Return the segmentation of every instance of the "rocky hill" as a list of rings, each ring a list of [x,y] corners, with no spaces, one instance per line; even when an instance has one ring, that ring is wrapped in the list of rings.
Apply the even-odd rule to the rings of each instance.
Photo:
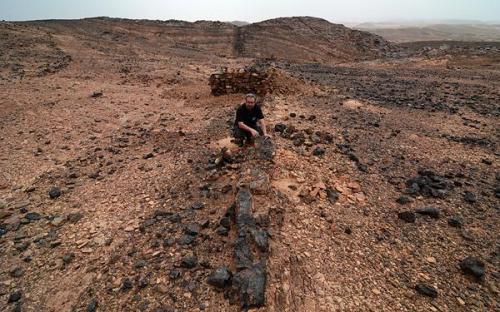
[[[189,22],[173,20],[165,21],[131,20],[101,17],[78,20],[53,20],[2,24],[3,33],[11,31],[6,25],[32,31],[47,36],[69,37],[84,43],[89,47],[104,53],[121,53],[125,49],[128,53],[132,50],[148,51],[154,54],[174,54],[201,57],[205,54],[214,54],[225,57],[250,57],[287,59],[293,61],[317,61],[335,63],[348,61],[373,59],[384,55],[395,48],[381,37],[365,32],[350,29],[338,24],[333,24],[323,19],[308,17],[279,18],[252,24],[237,26],[231,23],[205,21]]]

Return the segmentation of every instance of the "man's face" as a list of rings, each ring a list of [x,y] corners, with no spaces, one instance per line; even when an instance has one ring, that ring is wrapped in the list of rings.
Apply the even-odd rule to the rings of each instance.
[[[251,97],[247,97],[246,100],[246,108],[248,109],[252,109],[255,105],[255,98]]]

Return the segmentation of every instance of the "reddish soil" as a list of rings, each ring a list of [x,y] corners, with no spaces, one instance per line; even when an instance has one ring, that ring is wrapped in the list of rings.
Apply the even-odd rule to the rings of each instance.
[[[236,273],[234,254],[237,232],[233,219],[226,237],[218,231],[240,188],[251,186],[255,221],[269,233],[269,250],[261,255],[267,260],[265,305],[251,311],[498,311],[499,251],[498,199],[500,195],[499,143],[500,61],[498,49],[479,47],[435,53],[418,45],[399,47],[366,33],[356,32],[315,19],[299,18],[276,20],[238,27],[229,24],[206,22],[189,23],[98,19],[0,24],[0,310],[55,311],[240,311],[240,303],[225,290],[219,290],[207,283],[207,277],[221,265]],[[242,94],[211,96],[207,78],[222,67],[237,69],[255,64],[273,67],[279,72],[275,91],[261,99],[276,154],[271,162],[259,160],[253,148],[237,151],[230,160],[220,162],[220,147],[228,144],[236,105],[242,102]],[[484,263],[484,275],[478,279],[462,270],[459,263],[469,255]],[[413,224],[397,217],[400,212],[412,213],[425,207],[438,208],[439,218],[417,213]],[[419,283],[438,292],[436,299],[423,295]],[[185,268],[185,256],[197,257],[195,268]],[[342,43],[328,48],[336,35]],[[298,33],[311,41],[293,40]],[[259,55],[274,60],[258,60]]]

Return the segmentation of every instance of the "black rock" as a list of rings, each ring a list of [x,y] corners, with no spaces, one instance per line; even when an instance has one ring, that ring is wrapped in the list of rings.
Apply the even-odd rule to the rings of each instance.
[[[175,270],[175,269],[171,271],[170,271],[169,275],[170,279],[174,280],[179,278],[181,276],[181,272],[179,270]]]
[[[253,241],[254,241],[259,250],[263,252],[267,252],[269,247],[268,240],[268,234],[266,231],[259,229],[254,229],[252,232]]]
[[[25,218],[31,221],[36,221],[41,219],[43,217],[38,213],[34,212],[30,212],[25,215]]]
[[[281,123],[279,123],[275,125],[274,130],[276,132],[280,132],[280,133],[284,131],[285,131],[286,127],[286,125]]]
[[[368,172],[368,166],[365,164],[358,162],[357,165],[358,170],[362,171],[363,172]]]
[[[399,204],[404,205],[410,203],[412,200],[408,197],[406,196],[402,196],[400,197],[395,201]]]
[[[51,199],[55,199],[61,196],[61,191],[58,187],[54,187],[52,188],[51,188],[49,192],[49,196]]]
[[[154,154],[150,152],[150,153],[145,154],[143,157],[143,159],[149,159],[154,157]]]
[[[401,212],[398,214],[398,218],[406,222],[407,223],[413,223],[416,221],[416,217],[415,213],[408,211],[404,211],[406,212]]]
[[[198,262],[197,258],[193,256],[187,256],[181,259],[181,267],[186,268],[193,268],[197,266]]]
[[[349,235],[352,234],[352,229],[350,227],[346,227],[348,228],[345,228],[344,232]]]
[[[348,156],[350,160],[355,162],[359,162],[359,158],[353,153],[349,153]]]
[[[415,288],[417,292],[423,295],[433,298],[437,298],[438,296],[438,291],[433,287],[429,285],[425,284],[417,284]]]
[[[479,279],[483,277],[485,273],[485,263],[480,260],[476,258],[472,257],[467,257],[459,263],[459,265],[462,271],[466,274],[468,274],[474,276]]]
[[[340,196],[340,193],[338,191],[327,188],[326,191],[327,196],[328,200],[333,204],[336,203]]]
[[[173,223],[177,223],[181,221],[182,219],[181,215],[177,213],[174,214],[168,217],[168,220]]]
[[[413,195],[418,194],[428,197],[442,198],[446,197],[449,193],[448,191],[452,189],[455,186],[450,181],[443,177],[430,170],[421,170],[417,173],[420,175],[410,179],[406,182],[407,188],[406,192]]]
[[[193,244],[196,239],[194,236],[190,235],[182,235],[178,240],[178,244],[183,245],[189,245]]]
[[[448,219],[448,224],[453,227],[460,228],[461,228],[463,224],[461,219],[459,217],[453,216]]]
[[[83,214],[81,213],[71,213],[67,216],[67,220],[72,223],[76,223],[77,222],[83,218]]]
[[[192,204],[191,208],[195,210],[199,210],[203,208],[204,208],[204,203],[200,202],[196,202]]]
[[[326,151],[325,150],[324,148],[320,147],[316,147],[313,151],[312,155],[313,154],[315,156],[320,156],[324,155]]]
[[[66,253],[63,257],[62,259],[64,264],[66,264],[66,265],[72,262],[75,257],[75,254],[73,253]]]
[[[171,238],[168,238],[164,239],[163,244],[164,247],[169,247],[174,245],[175,241],[175,239],[170,237]]]
[[[426,207],[416,210],[416,214],[417,213],[424,215],[430,216],[431,218],[438,219],[440,215],[440,210],[436,208],[432,207]]]
[[[9,274],[11,277],[18,278],[24,275],[24,271],[21,267],[17,267],[9,271]]]
[[[224,227],[229,228],[230,228],[231,222],[230,218],[228,217],[224,217],[220,220],[219,224]]]
[[[224,267],[220,267],[215,270],[212,274],[208,276],[207,281],[208,284],[219,288],[224,288],[224,287],[229,285],[232,277],[232,275],[228,268]]]
[[[252,307],[260,307],[264,305],[265,301],[266,276],[266,272],[264,263],[258,263],[248,268],[243,270],[234,275],[232,282],[232,287],[238,295],[240,299],[240,304],[242,309],[247,310]]]
[[[121,289],[124,291],[126,291],[133,288],[133,284],[131,280],[129,278],[125,278],[122,283]]]
[[[492,165],[493,163],[493,161],[489,159],[482,159],[482,163],[489,165]]]
[[[477,202],[477,199],[475,194],[471,192],[467,191],[464,194],[464,200],[469,203],[473,203]]]
[[[217,233],[218,234],[222,236],[228,236],[229,232],[228,228],[224,227],[225,226],[221,226],[219,227],[218,227],[216,231]]]
[[[101,91],[94,91],[91,95],[92,98],[97,98],[103,96],[103,92]]]
[[[195,236],[199,234],[201,230],[199,225],[195,223],[190,223],[184,228],[184,232],[189,235]]]
[[[86,311],[89,312],[94,312],[96,311],[98,306],[98,302],[96,298],[95,298],[91,299],[91,300],[87,306]]]
[[[15,291],[10,294],[8,299],[8,303],[18,302],[21,299],[22,295],[21,291]]]

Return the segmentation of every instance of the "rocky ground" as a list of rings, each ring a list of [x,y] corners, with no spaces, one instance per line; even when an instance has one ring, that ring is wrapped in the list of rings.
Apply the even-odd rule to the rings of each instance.
[[[498,199],[500,195],[500,172],[498,164],[500,66],[498,52],[489,50],[479,55],[434,55],[417,51],[411,57],[333,64],[276,61],[265,65],[277,68],[281,86],[262,100],[276,154],[263,158],[258,149],[248,148],[222,158],[220,148],[227,145],[236,104],[242,101],[241,94],[211,96],[207,78],[222,67],[239,68],[253,64],[255,59],[227,57],[174,44],[162,49],[123,25],[120,34],[135,38],[131,43],[107,33],[102,41],[91,41],[81,29],[60,31],[53,28],[2,25],[2,29],[0,128],[0,308],[7,311],[237,311],[248,308],[257,311],[498,311],[499,257]],[[245,215],[249,193],[251,198],[252,216]],[[258,287],[266,286],[261,299]],[[245,286],[244,280],[256,282]]]

